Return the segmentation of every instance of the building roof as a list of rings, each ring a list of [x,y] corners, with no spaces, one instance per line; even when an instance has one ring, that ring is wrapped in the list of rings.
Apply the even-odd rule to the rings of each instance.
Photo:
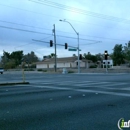
[[[76,62],[78,58],[77,56],[73,57],[68,57],[56,58],[57,63],[70,62]],[[49,59],[44,59],[43,61],[35,63],[38,64],[42,64],[45,63],[43,64],[48,63],[54,63],[55,62],[55,58],[47,58]],[[84,59],[81,61],[86,62],[92,62],[89,60]]]

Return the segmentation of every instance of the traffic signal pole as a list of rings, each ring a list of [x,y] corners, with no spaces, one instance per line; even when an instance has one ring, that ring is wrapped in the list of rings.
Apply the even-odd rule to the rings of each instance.
[[[69,23],[70,25],[73,29],[77,35],[78,44],[77,48],[78,52],[78,73],[80,73],[80,67],[79,54],[79,34],[75,29],[70,22],[66,21],[65,19],[63,20],[60,19],[59,21],[61,21]]]
[[[55,73],[57,70],[57,59],[56,55],[57,57],[56,48],[56,37],[55,28],[55,24],[53,25],[54,27],[53,31],[54,35],[54,39],[55,49],[55,64],[54,69],[55,67]]]
[[[107,50],[105,50],[104,55],[105,55],[106,65],[106,74],[108,71],[108,64],[107,60],[108,58],[108,54]]]
[[[79,51],[79,33],[77,33],[78,39],[78,73],[80,73],[80,64]]]
[[[106,59],[106,74],[108,71],[108,63]]]

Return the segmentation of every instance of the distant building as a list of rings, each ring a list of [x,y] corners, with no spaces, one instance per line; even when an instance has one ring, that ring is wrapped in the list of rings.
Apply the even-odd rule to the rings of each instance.
[[[78,60],[76,59],[79,59],[75,56],[76,57],[71,57],[57,58],[57,68],[77,68],[78,66]],[[45,59],[43,61],[39,62],[36,63],[36,68],[39,69],[49,69],[50,67],[50,69],[55,67],[55,58],[49,58]],[[80,60],[80,67],[85,68],[89,68],[90,64],[91,66],[92,61],[84,59],[82,60]]]

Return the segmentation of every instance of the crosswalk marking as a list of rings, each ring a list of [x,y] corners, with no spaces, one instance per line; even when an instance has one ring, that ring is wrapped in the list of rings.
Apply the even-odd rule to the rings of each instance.
[[[43,82],[39,84],[46,85],[59,85],[63,86],[68,85],[79,87],[96,87],[110,89],[108,88],[115,86],[113,87],[118,86],[119,86],[122,87],[120,86],[125,87],[123,86],[128,84],[126,83],[112,82],[103,82],[89,81],[82,82],[78,81],[74,82],[75,81],[61,81],[63,82],[57,81],[45,81],[47,82]],[[115,89],[117,88],[113,88],[111,89]]]
[[[100,81],[102,82],[98,81],[75,81],[77,82],[69,80],[65,81],[58,81],[50,80],[46,80],[44,83],[43,81],[39,83],[38,82],[34,83],[32,83],[28,86],[40,88],[54,89],[61,90],[78,91],[81,92],[96,93],[107,94],[111,95],[126,96],[130,96],[129,91],[130,93],[130,87],[128,85],[130,84],[123,82],[110,82]],[[18,85],[21,86],[21,87],[26,85]],[[114,92],[115,90],[120,90],[115,92]],[[123,92],[126,91],[127,91],[127,93]],[[18,86],[17,84],[16,86]]]
[[[70,88],[66,87],[62,87],[48,86],[44,86],[40,85],[36,87],[43,88],[55,89],[60,90],[68,90],[82,92],[95,93],[103,94],[112,95],[121,96],[130,97],[130,94],[124,93],[110,92],[105,91],[93,90],[80,89]],[[33,87],[34,87],[34,86],[33,85]]]

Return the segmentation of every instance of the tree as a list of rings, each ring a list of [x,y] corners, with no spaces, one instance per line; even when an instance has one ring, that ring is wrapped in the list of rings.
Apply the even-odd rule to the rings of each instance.
[[[119,65],[123,63],[124,63],[124,56],[125,58],[122,44],[116,44],[113,50],[112,58],[114,63],[114,65]]]
[[[3,66],[5,69],[14,68],[19,65],[21,64],[21,60],[23,56],[23,51],[16,51],[11,53],[11,54],[5,51],[3,51],[3,56],[1,58],[1,62]]]
[[[14,51],[16,52],[12,52],[10,55],[10,59],[13,60],[14,60],[16,66],[20,65],[22,61],[23,55],[23,51]]]
[[[3,56],[1,56],[1,63],[3,66],[3,67],[9,62],[10,58],[10,53],[9,53],[5,51],[3,51]]]
[[[130,67],[130,40],[129,42],[125,44],[124,49],[125,59],[127,62],[127,64],[128,62]]]
[[[89,54],[84,53],[83,57],[88,60],[90,60],[94,62],[97,62],[98,59],[97,56],[93,55],[92,56],[90,52],[87,53]]]
[[[55,58],[55,54],[54,53],[50,53],[52,54],[48,55],[49,58]]]
[[[55,53],[51,53],[50,55],[43,56],[43,59],[47,59],[46,58],[48,59],[49,58],[55,58]]]
[[[96,53],[97,61],[102,61],[103,59],[103,54],[99,53],[97,55]]]
[[[23,61],[29,64],[31,64],[35,62],[38,62],[39,60],[35,53],[32,51],[31,52],[23,56]]]

